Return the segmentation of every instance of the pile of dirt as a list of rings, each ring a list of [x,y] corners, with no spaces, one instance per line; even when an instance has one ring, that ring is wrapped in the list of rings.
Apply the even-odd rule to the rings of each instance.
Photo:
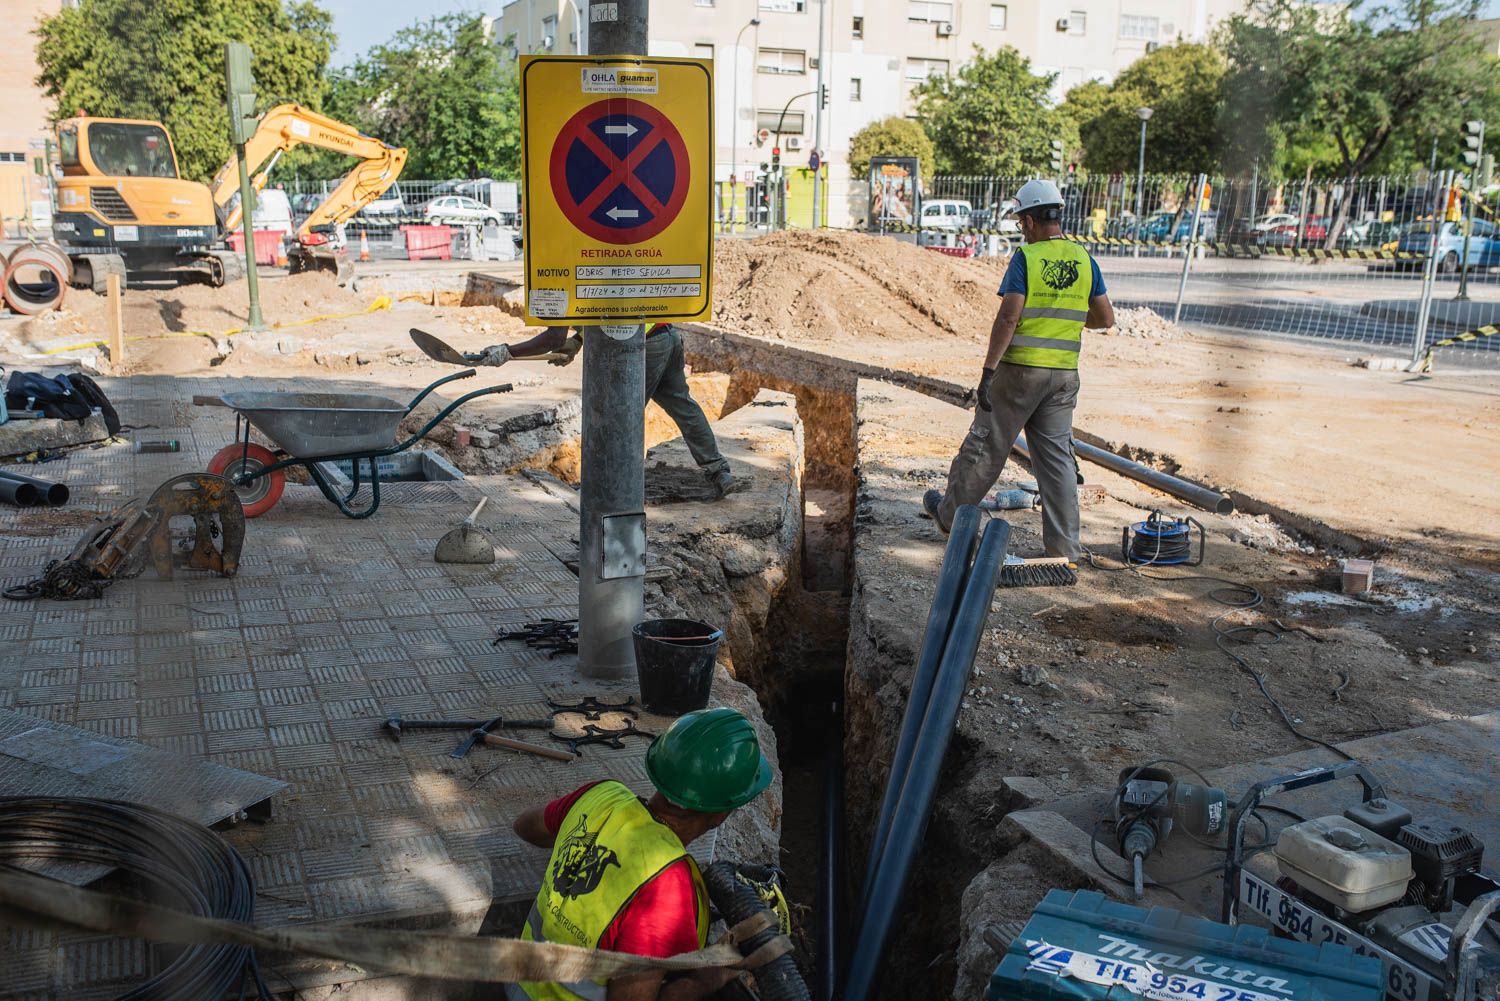
[[[727,329],[792,341],[883,340],[911,341],[946,335],[972,340],[987,334],[996,306],[996,291],[1007,259],[957,259],[890,238],[835,231],[787,231],[748,241],[728,239],[716,241],[714,323]]]
[[[1116,309],[1116,325],[1103,331],[1103,333],[1141,339],[1160,340],[1172,339],[1186,336],[1189,331],[1165,319],[1148,307]]]
[[[217,288],[198,283],[165,289],[129,288],[123,296],[123,318],[126,337],[147,337],[190,332],[217,334],[245,325],[248,308],[247,284],[243,280]],[[322,315],[356,312],[370,305],[370,298],[338,285],[332,276],[319,272],[262,280],[260,286],[261,311],[267,324],[288,323]],[[66,309],[38,315],[24,323],[21,333],[28,341],[45,342],[61,338],[104,339],[108,330],[108,303],[105,296],[73,289],[65,300]]]

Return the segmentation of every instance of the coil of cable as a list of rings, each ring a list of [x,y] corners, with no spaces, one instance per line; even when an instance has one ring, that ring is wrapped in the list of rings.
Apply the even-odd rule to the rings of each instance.
[[[0,797],[0,865],[20,865],[40,860],[108,866],[130,881],[131,891],[154,903],[200,916],[248,923],[254,920],[255,893],[252,873],[237,851],[210,830],[198,824],[140,804],[80,798]],[[194,945],[185,948],[155,977],[119,995],[115,1001],[194,1001],[243,994],[248,976],[263,999],[271,997],[249,947],[225,945]]]

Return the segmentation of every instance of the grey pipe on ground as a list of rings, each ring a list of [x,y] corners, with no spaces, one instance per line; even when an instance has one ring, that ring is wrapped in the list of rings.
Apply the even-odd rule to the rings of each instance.
[[[1233,514],[1235,504],[1229,496],[1184,479],[1154,469],[1104,449],[1084,443],[1074,437],[1073,442],[1075,454],[1126,477],[1148,485],[1201,508],[1222,515]],[[1029,462],[1030,454],[1024,435],[1019,435],[1012,448]]]
[[[0,480],[30,485],[38,494],[37,504],[44,502],[52,506],[61,506],[69,500],[70,494],[69,488],[61,482],[49,481],[0,469]]]
[[[28,507],[37,506],[42,503],[42,496],[40,491],[34,486],[29,483],[0,476],[0,501],[19,507]]]

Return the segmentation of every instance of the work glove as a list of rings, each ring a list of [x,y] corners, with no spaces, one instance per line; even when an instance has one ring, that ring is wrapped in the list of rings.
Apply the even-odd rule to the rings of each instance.
[[[976,392],[976,398],[977,406],[984,412],[991,412],[990,389],[991,383],[995,374],[995,368],[984,368]]]
[[[508,345],[502,343],[487,347],[475,357],[475,365],[500,367],[512,359]]]
[[[576,334],[571,334],[553,353],[560,356],[549,360],[549,364],[562,367],[571,364],[583,345],[582,338]]]

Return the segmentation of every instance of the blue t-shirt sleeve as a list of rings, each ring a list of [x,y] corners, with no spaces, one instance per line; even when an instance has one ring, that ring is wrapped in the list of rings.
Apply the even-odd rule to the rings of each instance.
[[[1012,293],[1018,293],[1024,296],[1028,292],[1027,273],[1024,255],[1017,250],[1012,255],[998,292],[1002,296]]]
[[[1090,298],[1106,295],[1107,289],[1099,266],[1096,260],[1090,255],[1090,259],[1092,274],[1092,289]]]

